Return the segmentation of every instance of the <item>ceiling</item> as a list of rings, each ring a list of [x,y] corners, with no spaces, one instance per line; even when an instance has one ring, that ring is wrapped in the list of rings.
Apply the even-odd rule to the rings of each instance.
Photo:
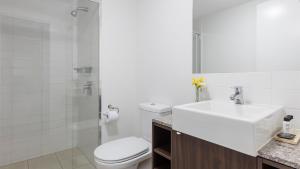
[[[194,0],[194,18],[198,18],[204,15],[218,11],[222,9],[230,8],[231,7],[248,2],[253,0]]]

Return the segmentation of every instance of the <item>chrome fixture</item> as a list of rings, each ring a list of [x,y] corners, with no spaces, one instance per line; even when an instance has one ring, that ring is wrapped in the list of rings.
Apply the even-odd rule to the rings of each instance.
[[[235,102],[235,104],[244,104],[243,88],[244,87],[238,86],[237,87],[233,87],[233,88],[235,91],[235,93],[231,96],[230,97],[231,100]]]
[[[111,105],[108,105],[109,112],[110,111],[117,111],[118,114],[119,112],[119,108],[114,106],[110,104]]]
[[[91,73],[93,68],[91,67],[77,67],[79,68],[74,68],[74,70],[78,73],[84,73],[88,74]]]
[[[83,86],[83,94],[89,96],[93,95],[92,94],[92,90],[93,82],[91,81],[87,81]]]
[[[79,7],[76,9],[71,11],[71,15],[74,17],[76,17],[77,16],[79,11],[88,12],[89,10],[89,8],[87,7]]]

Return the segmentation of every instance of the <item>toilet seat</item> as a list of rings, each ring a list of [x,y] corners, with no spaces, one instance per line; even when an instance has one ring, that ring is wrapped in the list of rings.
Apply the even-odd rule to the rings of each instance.
[[[151,157],[151,145],[152,144],[141,138],[133,137],[128,137],[126,138],[125,138],[109,142],[99,146],[95,151],[94,154],[95,160],[98,165],[109,167],[108,166],[114,167],[119,166],[125,166],[134,164],[144,160]]]
[[[116,164],[110,163],[105,163],[98,161],[95,158],[95,164],[97,168],[98,169],[128,169],[136,169],[136,168],[132,166],[136,166],[141,162],[150,158],[151,158],[152,154],[152,153],[151,149],[150,151],[143,155],[127,161],[119,163],[114,163]]]

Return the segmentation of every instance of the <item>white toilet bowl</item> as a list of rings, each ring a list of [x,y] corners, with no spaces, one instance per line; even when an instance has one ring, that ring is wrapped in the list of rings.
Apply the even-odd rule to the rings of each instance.
[[[145,160],[150,158],[152,153],[151,147],[151,143],[141,138],[133,137],[127,137],[129,138],[125,138],[109,142],[99,146],[94,152],[95,162],[97,169],[137,169],[139,163]]]
[[[99,146],[94,152],[95,162],[97,169],[137,169],[138,165],[142,162],[152,157],[152,147],[149,141],[152,140],[152,119],[162,117],[167,115],[171,113],[171,107],[168,105],[159,104],[151,103],[141,103],[140,107],[142,115],[142,130],[143,138],[131,137],[121,139],[109,142]]]

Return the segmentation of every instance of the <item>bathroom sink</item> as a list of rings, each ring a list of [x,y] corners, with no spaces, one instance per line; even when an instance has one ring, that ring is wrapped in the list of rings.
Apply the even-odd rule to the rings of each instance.
[[[225,102],[210,100],[212,101],[207,101],[176,106],[173,109],[173,129],[180,132],[214,143],[239,152],[256,157],[259,149],[266,144],[281,127],[284,114],[282,106],[262,105],[239,105],[229,102]]]

